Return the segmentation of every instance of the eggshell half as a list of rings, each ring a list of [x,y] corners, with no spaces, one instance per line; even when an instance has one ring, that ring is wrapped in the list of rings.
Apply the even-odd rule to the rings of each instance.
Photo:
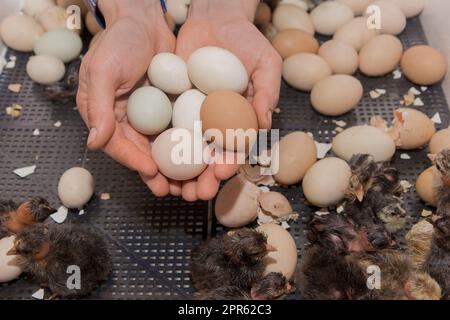
[[[0,283],[3,283],[11,281],[19,277],[22,272],[21,264],[23,263],[23,259],[18,256],[8,256],[7,252],[14,247],[15,236],[11,236],[0,239]]]
[[[440,184],[439,174],[436,167],[432,166],[421,173],[418,177],[416,181],[416,191],[420,198],[426,203],[435,207],[437,206],[437,198],[435,192],[436,189]]]

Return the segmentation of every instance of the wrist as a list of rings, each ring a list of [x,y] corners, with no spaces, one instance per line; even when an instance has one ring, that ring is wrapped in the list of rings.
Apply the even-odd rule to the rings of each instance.
[[[191,0],[191,3],[189,13],[189,17],[198,20],[204,19],[227,20],[244,19],[253,22],[257,7],[260,1],[258,0],[229,0],[225,1],[221,0]]]
[[[135,0],[98,0],[98,6],[104,17],[107,25],[111,24],[120,19],[132,17],[133,19],[147,23],[151,22],[155,23],[160,18],[164,19],[164,15],[160,0],[140,0],[138,6]]]

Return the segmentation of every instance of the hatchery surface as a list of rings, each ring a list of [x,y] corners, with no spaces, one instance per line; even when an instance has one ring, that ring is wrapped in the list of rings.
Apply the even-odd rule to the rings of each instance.
[[[106,236],[109,241],[114,263],[114,272],[112,278],[101,286],[89,299],[190,299],[192,292],[189,279],[188,260],[191,248],[202,241],[208,232],[208,202],[188,203],[176,198],[170,197],[160,199],[153,197],[137,175],[120,166],[101,152],[89,152],[85,147],[87,132],[74,105],[56,105],[46,100],[39,85],[32,82],[26,75],[25,68],[29,55],[10,50],[6,56],[15,55],[18,63],[14,69],[6,69],[0,77],[0,190],[1,198],[11,198],[17,201],[40,195],[49,199],[55,206],[59,205],[56,188],[59,177],[67,169],[74,166],[82,166],[90,170],[96,180],[96,195],[86,208],[86,213],[80,217],[77,212],[71,212],[68,220],[87,224]],[[365,94],[357,109],[343,117],[331,118],[318,115],[310,106],[309,95],[296,91],[283,83],[279,105],[281,113],[274,115],[273,127],[280,129],[281,137],[292,131],[300,130],[313,133],[316,140],[325,143],[331,142],[336,125],[330,120],[344,120],[348,126],[367,123],[372,115],[380,115],[391,120],[393,110],[399,107],[403,96],[413,84],[404,79],[394,80],[391,74],[381,78],[368,78],[357,74],[358,78],[363,82]],[[291,225],[290,231],[297,243],[299,262],[302,256],[305,240],[306,226],[315,210],[303,204],[303,195],[299,186],[277,189],[289,198],[295,211],[300,212],[301,218]],[[442,121],[437,129],[449,126],[449,110],[441,87],[433,86],[420,96],[426,106],[417,108],[431,117],[439,111]],[[393,164],[401,171],[401,177],[413,183],[419,173],[430,165],[426,150],[408,152],[412,160],[402,160],[398,151]],[[23,277],[16,281],[0,286],[0,299],[31,299],[31,295],[40,287]],[[404,232],[399,234],[399,239],[419,219],[424,206],[412,188],[406,195],[408,222]],[[407,29],[400,37],[406,47],[427,43],[418,18],[409,20]],[[36,173],[22,180],[13,173],[14,169],[36,164]],[[5,114],[5,108],[13,103],[23,106],[21,118],[13,120]],[[370,99],[369,92],[375,88],[386,89],[388,93],[378,99]],[[21,93],[8,92],[7,86],[13,83],[22,83]],[[220,226],[213,224],[212,235],[224,232]],[[100,199],[100,193],[109,193],[112,199],[105,201]],[[37,128],[41,131],[39,136],[33,136],[33,131]],[[298,292],[288,298],[293,299],[300,297]],[[53,126],[58,120],[62,123],[60,128]]]

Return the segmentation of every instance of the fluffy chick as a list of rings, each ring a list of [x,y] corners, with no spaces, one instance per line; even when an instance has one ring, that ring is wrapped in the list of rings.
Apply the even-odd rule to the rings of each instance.
[[[81,65],[82,59],[76,59],[68,65],[67,69],[66,74],[63,80],[52,85],[46,86],[44,87],[44,91],[46,98],[53,102],[62,103],[60,104],[68,103],[72,102],[76,100],[76,95],[78,88],[79,74],[79,70]]]
[[[35,280],[49,288],[55,297],[68,298],[75,298],[88,295],[97,287],[100,282],[107,279],[112,267],[111,260],[105,240],[98,234],[78,225],[67,224],[61,225],[52,225],[36,224],[25,229],[16,236],[14,247],[9,251],[7,255],[20,255],[26,259],[25,269]],[[72,289],[67,286],[68,279],[71,275],[68,271],[68,266],[77,266],[80,270],[81,287]]]
[[[267,237],[263,234],[253,229],[243,228],[219,238],[212,239],[192,250],[190,262],[190,271],[192,283],[195,289],[200,291],[205,290],[217,289],[223,287],[238,287],[245,290],[249,290],[255,282],[262,277],[265,269],[265,265],[262,259],[271,251],[276,250],[267,243]]]
[[[434,163],[440,173],[441,177],[442,184],[438,186],[436,191],[437,203],[437,215],[441,216],[444,215],[450,215],[450,149],[445,149],[437,155],[430,155],[430,158]]]

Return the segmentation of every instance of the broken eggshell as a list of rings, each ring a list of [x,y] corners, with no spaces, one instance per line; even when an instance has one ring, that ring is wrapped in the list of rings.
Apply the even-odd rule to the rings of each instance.
[[[21,261],[22,259],[18,256],[14,256],[16,255],[11,256],[7,255],[8,251],[12,249],[14,245],[15,236],[6,237],[0,240],[0,283],[3,283],[11,281],[17,278],[22,272]]]
[[[285,221],[292,220],[297,220],[298,214],[294,212],[291,206],[289,200],[285,196],[280,193],[276,192],[266,192],[259,195],[258,198],[261,213],[272,218],[275,222],[279,223]]]
[[[432,166],[421,173],[418,177],[416,181],[416,191],[420,198],[426,203],[432,206],[437,207],[437,200],[435,192],[436,188],[441,184],[441,180],[439,174],[436,167]]]

